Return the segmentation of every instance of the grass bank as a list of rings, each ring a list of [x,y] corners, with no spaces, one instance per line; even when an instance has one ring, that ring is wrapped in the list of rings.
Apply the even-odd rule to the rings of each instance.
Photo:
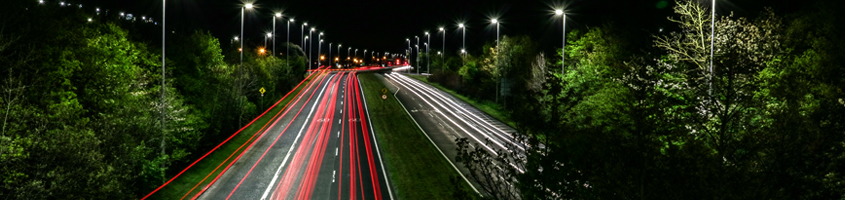
[[[407,76],[424,82],[448,93],[484,112],[496,119],[507,124],[512,127],[516,127],[516,123],[511,119],[509,114],[502,110],[501,106],[493,102],[487,101],[486,100],[478,101],[467,97],[452,90],[448,88],[444,87],[437,83],[430,82],[427,80],[427,76],[417,75],[407,75]]]
[[[150,197],[150,199],[179,199],[188,194],[184,199],[189,199],[203,188],[207,186],[226,166],[233,162],[237,155],[246,150],[248,143],[254,141],[258,136],[253,137],[265,128],[269,128],[269,124],[276,114],[286,107],[287,104],[295,98],[297,93],[308,85],[313,78],[303,82],[300,86],[296,88],[284,99],[263,116],[254,122],[235,136],[229,141],[216,150],[172,182]],[[234,152],[236,153],[227,162],[227,158]],[[242,149],[237,148],[246,143]],[[224,164],[219,168],[214,170],[222,163]],[[199,182],[203,182],[195,188],[194,188]],[[202,154],[207,152],[195,152]],[[211,176],[205,177],[211,173]]]
[[[394,196],[400,199],[458,199],[477,198],[477,196],[469,197],[459,196],[465,194],[475,194],[469,186],[450,165],[446,159],[437,151],[435,147],[418,128],[393,96],[388,94],[386,100],[381,99],[381,89],[386,87],[371,73],[358,75],[363,90],[365,94],[372,123],[385,163],[391,182],[395,186]]]

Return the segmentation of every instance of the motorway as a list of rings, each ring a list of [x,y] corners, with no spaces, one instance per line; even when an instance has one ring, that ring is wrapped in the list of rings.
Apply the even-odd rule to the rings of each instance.
[[[483,112],[443,91],[422,82],[396,72],[379,76],[391,92],[396,94],[396,98],[404,105],[410,114],[431,139],[446,156],[452,162],[457,164],[455,158],[457,154],[457,145],[455,138],[469,138],[471,145],[479,145],[493,155],[497,155],[497,151],[509,151],[524,152],[525,146],[514,140],[513,135],[516,131],[509,126],[495,119]],[[468,174],[467,170],[461,166],[461,173]],[[516,165],[509,164],[517,169]]]
[[[314,79],[269,126],[230,167],[200,193],[198,199],[392,199],[392,192],[383,165],[377,142],[371,127],[362,92],[355,71],[337,71],[321,70],[314,75]]]

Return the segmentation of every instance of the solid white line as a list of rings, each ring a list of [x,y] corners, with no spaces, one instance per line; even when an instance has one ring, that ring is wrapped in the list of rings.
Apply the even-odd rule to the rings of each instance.
[[[300,138],[301,134],[307,123],[313,113],[315,108],[319,103],[315,102],[310,111],[306,119],[294,141],[288,151],[283,161],[279,166],[273,177],[262,195],[261,200],[265,200],[271,189],[273,184],[275,183],[278,178],[281,168],[285,165],[293,149],[296,145],[296,141]],[[334,75],[325,80],[329,81],[323,88],[318,96],[317,101],[321,98],[327,86],[330,85],[331,79]]]
[[[385,179],[386,184],[390,199],[394,199],[392,192],[384,165],[381,154],[380,153],[380,147],[378,144],[372,124],[372,120],[371,120],[367,103],[366,98],[365,92],[361,91],[362,98],[364,99],[365,109],[369,123],[370,134],[373,139],[374,143],[376,147],[376,151],[381,165],[383,175]],[[358,85],[361,85],[360,80],[356,78]]]
[[[406,111],[406,113],[420,130],[435,147],[446,160],[446,161],[450,163],[450,164],[473,190],[477,193],[483,197],[483,196],[474,186],[463,174],[449,158],[442,151],[433,141],[429,136],[428,134],[419,124],[408,111],[404,104],[396,98],[396,94],[394,94],[394,97],[398,103],[402,106],[404,111]]]

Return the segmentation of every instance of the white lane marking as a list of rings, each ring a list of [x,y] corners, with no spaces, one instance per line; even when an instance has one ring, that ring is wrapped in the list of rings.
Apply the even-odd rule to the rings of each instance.
[[[296,143],[300,137],[302,132],[306,126],[303,124],[300,130],[294,141],[288,151],[283,161],[279,166],[273,177],[262,195],[261,200],[265,200],[271,189],[273,184],[275,183],[278,178],[281,169],[286,163]],[[305,121],[307,123],[311,116],[314,112],[314,110],[318,104],[315,102],[312,107]],[[331,84],[327,83],[323,88],[318,96],[317,100],[319,101],[325,91],[326,87]],[[331,83],[331,78],[335,75],[333,75],[327,80]]]
[[[339,130],[337,136],[339,139],[340,133],[340,131]]]
[[[343,119],[339,119],[339,122],[337,123],[341,124],[342,120]]]
[[[338,156],[338,147],[336,147],[335,156]]]
[[[333,182],[335,182],[335,178],[336,170],[333,170],[332,181]]]

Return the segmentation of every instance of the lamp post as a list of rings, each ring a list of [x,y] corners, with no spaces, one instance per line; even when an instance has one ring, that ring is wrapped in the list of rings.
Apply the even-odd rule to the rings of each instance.
[[[321,51],[321,44],[323,43],[323,39],[319,39],[318,45],[318,63],[317,61],[318,68],[321,67],[321,60],[323,59],[319,59],[319,57],[321,57],[322,56]]]
[[[427,73],[431,74],[430,73],[430,57],[429,53],[430,35],[428,32],[425,32],[425,34],[427,37],[426,49],[427,70]]]
[[[496,68],[498,68],[499,48],[499,23],[497,19],[492,19],[491,22],[496,24],[497,35],[496,36],[496,44],[497,42],[496,49],[496,57],[495,55],[496,61]],[[500,94],[499,88],[501,83],[500,78],[497,78],[496,91],[496,102],[499,102],[497,101]]]
[[[462,38],[462,48],[461,53],[464,54],[465,54],[465,27],[463,23],[460,23],[459,26],[459,28],[461,28],[463,33],[461,34],[463,35]]]
[[[307,53],[308,57],[306,60],[308,63],[309,61],[309,69],[311,69],[310,60],[310,53]],[[307,43],[308,41],[309,43],[309,36],[304,36],[306,37],[302,40]],[[304,44],[303,49],[304,51],[307,51],[308,47],[307,49],[308,44]],[[305,53],[307,52],[303,52]]]
[[[321,45],[323,41],[322,36],[323,36],[323,32],[320,32],[318,35],[318,41],[319,39],[318,46],[318,57],[321,55]],[[321,60],[318,58],[318,66],[319,68],[321,64]]]
[[[290,33],[289,35],[290,27],[290,23],[295,21],[293,20],[295,19],[289,19],[287,25],[287,31],[286,38],[287,36],[286,51],[286,65],[289,66],[289,55],[290,37]]]
[[[329,65],[331,66],[332,64],[331,59],[332,61],[331,57],[332,59],[331,53],[332,43],[329,43],[329,48],[328,52],[329,56]]]
[[[273,20],[273,30],[272,35],[273,35],[272,39],[273,44],[272,53],[274,54],[276,53],[275,48],[275,44],[276,44],[275,40],[276,30],[276,24],[277,18],[282,18],[282,14],[280,13],[275,13],[275,18]]]
[[[271,36],[272,38],[272,34],[270,33],[266,33],[264,43],[265,41],[265,43],[264,47],[265,45],[265,49],[267,45],[266,46],[267,41]]]
[[[346,58],[347,62],[346,64],[348,65],[348,60],[350,60],[350,52],[352,48],[353,47],[348,47],[347,54],[347,60]]]
[[[419,74],[419,45],[415,45],[415,46],[417,50],[416,55],[417,55],[416,58],[417,63],[416,67],[417,65],[416,69],[418,74]]]
[[[415,58],[417,62],[416,68],[418,75],[419,73],[419,44],[420,38],[418,36],[414,36],[417,41],[415,46],[417,47],[416,58]]]
[[[309,32],[308,47],[308,51],[309,59],[308,57],[309,65],[309,69],[313,68],[312,67],[312,62],[311,57],[312,59],[313,43],[313,39],[312,34],[315,30],[316,29],[312,27]]]
[[[301,38],[304,38],[304,29],[305,31],[304,27],[307,26],[307,22],[306,22],[301,25]],[[302,39],[300,44],[301,46],[301,48],[305,48],[304,43],[305,45],[305,39]]]
[[[564,66],[565,66],[564,62],[565,56],[565,28],[566,16],[563,11],[564,10],[559,9],[557,10],[555,10],[555,14],[558,15],[562,15],[563,32],[562,33],[562,70],[561,72],[563,73],[565,69]]]
[[[166,114],[165,109],[165,97],[166,93],[165,76],[166,72],[165,67],[165,45],[166,47],[165,40],[165,32],[166,34],[165,28],[165,24],[166,20],[165,15],[166,11],[165,6],[166,0],[162,0],[163,3],[162,8],[163,13],[162,14],[162,71],[162,75],[161,98],[161,106],[162,104],[161,113],[161,127],[162,132],[161,145],[160,143],[161,149],[161,155],[163,156],[165,153],[166,132],[165,123]],[[43,1],[39,1],[39,2],[43,4]],[[164,164],[161,165],[164,167]],[[61,3],[64,4],[64,2]],[[90,22],[90,17],[89,20]]]
[[[714,61],[713,63],[714,51],[714,44],[715,16],[716,3],[715,1],[717,0],[712,0],[711,15],[712,19],[711,20],[711,44],[710,61],[710,65],[709,69],[710,75],[710,80],[708,94],[712,99],[712,87],[713,71],[713,67]]]
[[[354,52],[355,56],[353,58],[357,59],[357,53],[358,49],[356,48]]]
[[[440,27],[439,29],[441,33],[442,31],[442,52],[445,52],[445,31],[444,27]],[[439,54],[441,58],[442,59],[443,59],[443,55],[441,54]]]

